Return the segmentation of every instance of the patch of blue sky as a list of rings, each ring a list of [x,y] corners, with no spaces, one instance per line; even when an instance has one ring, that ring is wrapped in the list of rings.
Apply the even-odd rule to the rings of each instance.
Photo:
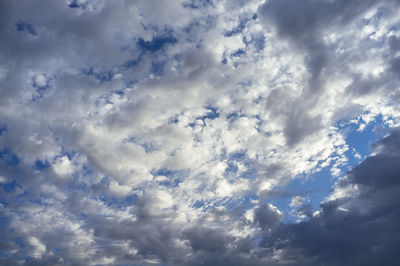
[[[235,121],[237,118],[238,120],[238,118],[243,116],[240,112],[236,111],[235,112],[229,113],[226,117],[227,120],[232,120],[231,122]]]
[[[287,192],[288,197],[281,199],[275,202],[276,206],[282,211],[287,214],[290,212],[291,208],[289,205],[291,201],[291,196],[299,196],[307,198],[312,207],[313,211],[319,209],[321,203],[329,194],[332,190],[334,184],[337,180],[337,177],[333,177],[330,172],[330,167],[325,167],[320,171],[315,173],[308,177],[300,177],[293,180],[289,184],[285,189]],[[287,216],[287,220],[292,220],[294,217]]]
[[[15,166],[19,165],[20,161],[19,157],[14,153],[7,148],[6,148],[0,151],[0,161],[7,166]]]
[[[236,163],[235,162],[230,160],[230,161],[227,162],[227,168],[225,169],[224,176],[235,175],[238,171],[239,169]]]
[[[0,125],[0,136],[1,136],[7,132],[7,127],[2,125]]]
[[[247,166],[247,169],[240,174],[240,177],[246,179],[251,180],[257,177],[258,171],[256,167],[252,167],[254,166],[245,162],[244,164]]]
[[[159,185],[171,188],[177,187],[181,183],[184,178],[184,177],[189,175],[189,170],[173,170],[166,168],[162,168],[158,169],[152,169],[151,174],[155,177],[165,177],[165,179],[163,180],[158,181]]]
[[[207,119],[212,120],[213,120],[219,117],[220,115],[220,114],[217,108],[212,106],[207,106],[205,107],[207,111],[204,115],[195,118],[195,119],[196,120],[190,123],[189,124],[190,127],[194,127],[196,123],[195,121],[197,120],[202,120],[204,125],[206,125],[206,123]],[[170,122],[177,123],[180,121],[177,118],[173,120]]]
[[[254,161],[247,156],[246,151],[242,151],[226,155],[225,158],[227,166],[223,174],[225,178],[228,182],[235,183],[239,178],[247,180],[254,180],[258,175],[258,170],[256,166]]]
[[[240,20],[239,24],[234,28],[231,30],[227,31],[224,35],[225,37],[229,37],[237,35],[242,33],[246,26],[248,19],[244,19],[246,20]]]
[[[6,192],[10,192],[15,190],[16,189],[18,185],[16,180],[15,179],[10,182],[8,182],[0,183],[0,187]]]
[[[26,31],[32,35],[36,36],[37,34],[36,30],[34,28],[31,24],[25,22],[21,22],[16,25],[17,31]]]
[[[230,211],[234,208],[231,206],[233,206],[232,202],[235,200],[229,197],[226,197],[221,199],[215,200],[217,199],[209,200],[197,200],[192,206],[193,208],[200,209],[204,212],[211,210],[215,207],[219,206],[223,206],[224,207],[229,211]],[[234,205],[237,206],[237,205],[238,204]]]
[[[125,138],[121,141],[124,143],[138,143],[140,142],[140,138],[136,136],[130,136]]]
[[[206,7],[210,5],[212,5],[212,0],[187,0],[189,1],[185,1],[182,5],[186,8],[197,9]]]
[[[350,130],[346,137],[346,141],[350,148],[353,148],[363,157],[367,156],[371,151],[371,145],[390,131],[389,126],[384,123],[381,114],[375,118],[375,120],[371,122],[367,125],[365,127],[362,131],[358,130],[358,125],[352,124],[347,126]]]
[[[99,193],[98,197],[93,198],[96,200],[100,200],[105,206],[109,207],[113,207],[117,206],[119,207],[122,201],[123,203],[124,199],[119,198],[115,196],[108,195],[104,193],[100,194]],[[132,202],[131,203],[132,205]]]
[[[94,69],[94,67],[91,67],[88,69],[83,70],[83,73],[89,76],[91,76],[101,83],[108,82],[112,80],[114,76],[114,72],[112,71],[102,71],[96,72]]]
[[[179,121],[179,117],[180,116],[176,115],[172,117],[171,117],[168,122],[168,124],[177,124]],[[192,127],[194,126],[194,123],[189,125]]]
[[[243,49],[239,49],[235,51],[236,52],[231,53],[230,57],[232,58],[233,57],[239,57],[247,52]]]
[[[252,207],[254,207],[254,203],[259,199],[257,195],[251,194],[247,194],[245,195],[240,197],[236,197],[228,198],[229,200],[225,202],[224,207],[225,207],[227,211],[231,212],[237,210],[239,208],[244,211],[249,209]]]
[[[180,182],[179,179],[183,177],[187,174],[188,174],[187,171],[183,170],[173,170],[166,168],[161,168],[157,169],[153,169],[150,173],[154,176],[163,176],[168,178],[168,179],[167,183],[172,185],[170,186],[176,186],[178,181],[179,182]],[[166,185],[168,184],[163,184]]]
[[[204,203],[203,201],[197,200],[193,205],[192,207],[197,209],[202,208],[203,208],[205,204]]]
[[[171,178],[170,179],[162,181],[159,182],[159,185],[164,186],[170,188],[174,188],[179,186],[179,184],[183,182],[181,179]]]
[[[236,152],[229,154],[229,160],[232,161],[245,161],[247,157],[246,156],[246,152],[244,151],[240,151]]]
[[[68,7],[73,8],[78,8],[81,6],[76,2],[78,1],[72,1],[68,6]]]
[[[139,197],[135,194],[127,196],[122,199],[119,207],[122,209],[127,208],[131,206],[132,206],[133,203],[139,199]]]
[[[151,174],[154,176],[169,176],[173,175],[179,171],[177,171],[171,170],[167,168],[162,168],[160,169],[155,169],[151,171]]]
[[[113,91],[113,93],[117,94],[117,95],[121,96],[125,95],[125,93],[124,89],[121,89]]]
[[[206,114],[200,117],[198,117],[198,119],[202,119],[203,120],[208,119],[212,120],[219,117],[219,112],[217,108],[212,106],[207,106],[206,109],[208,110]]]
[[[287,196],[277,198],[270,201],[277,207],[286,214],[283,222],[293,222],[299,218],[292,216],[289,214],[292,209],[289,205],[291,201],[291,197],[296,195],[308,198],[313,211],[318,210],[322,201],[325,200],[332,190],[333,186],[340,176],[345,175],[348,170],[358,164],[361,159],[367,156],[372,152],[371,148],[373,143],[375,142],[386,134],[390,132],[390,128],[383,122],[382,116],[377,116],[374,121],[370,122],[361,132],[359,129],[359,124],[350,123],[347,121],[342,121],[338,123],[340,132],[345,135],[345,140],[350,149],[344,154],[347,156],[348,160],[346,164],[340,165],[337,167],[342,171],[339,176],[332,176],[330,170],[332,165],[328,166],[317,172],[308,176],[300,176],[289,183],[285,189],[287,192]],[[356,156],[354,151],[356,151],[361,157]]]
[[[155,52],[160,50],[164,48],[167,44],[173,44],[177,43],[177,39],[171,36],[156,36],[158,37],[154,37],[151,41],[145,41],[144,39],[140,38],[138,39],[137,44],[143,51]]]
[[[85,9],[87,5],[87,3],[80,3],[76,0],[74,0],[70,2],[68,6],[70,8],[80,8]]]
[[[36,160],[34,164],[34,166],[35,170],[42,171],[47,169],[50,168],[50,163],[46,160],[47,161]]]

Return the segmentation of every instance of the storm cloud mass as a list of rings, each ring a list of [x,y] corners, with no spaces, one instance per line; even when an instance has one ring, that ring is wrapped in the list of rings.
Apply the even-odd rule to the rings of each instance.
[[[22,1],[2,0],[0,6],[0,265],[400,265],[400,53],[400,2],[396,0],[223,0],[219,1],[201,0],[60,0]]]

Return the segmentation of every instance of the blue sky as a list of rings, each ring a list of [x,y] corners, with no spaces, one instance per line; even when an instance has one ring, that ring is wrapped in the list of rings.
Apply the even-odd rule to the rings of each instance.
[[[400,184],[398,180],[399,138],[400,34],[399,3],[393,0],[315,1],[274,0],[228,1],[176,0],[111,1],[97,0],[48,0],[38,3],[5,0],[0,5],[0,264],[9,265],[343,265],[397,265],[400,259],[397,255],[400,217],[398,210]]]

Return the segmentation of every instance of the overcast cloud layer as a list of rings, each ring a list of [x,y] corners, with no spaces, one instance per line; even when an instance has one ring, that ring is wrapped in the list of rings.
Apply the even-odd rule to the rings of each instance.
[[[137,0],[133,1],[73,0],[12,1],[3,0],[0,6],[0,264],[9,265],[400,265],[400,132],[397,128],[400,124],[400,2],[396,0]],[[321,202],[312,202],[307,189],[293,193],[289,188],[294,181],[305,182],[319,173],[321,182],[334,185]],[[368,138],[352,143],[348,137],[353,131],[362,135],[369,127],[382,138],[374,143],[369,154],[356,149],[359,142],[368,150]]]

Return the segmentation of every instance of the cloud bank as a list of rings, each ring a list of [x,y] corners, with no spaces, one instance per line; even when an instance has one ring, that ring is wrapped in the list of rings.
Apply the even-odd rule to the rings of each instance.
[[[138,1],[70,0],[18,1],[4,0],[0,5],[0,264],[9,265],[399,265],[400,228],[398,162],[400,158],[399,108],[400,38],[399,1],[290,0],[214,1],[192,0]],[[299,190],[292,189],[294,182],[308,182],[309,186]],[[313,198],[314,189],[324,194],[319,201]],[[378,138],[368,151],[373,135]],[[322,185],[333,188],[322,192]]]

